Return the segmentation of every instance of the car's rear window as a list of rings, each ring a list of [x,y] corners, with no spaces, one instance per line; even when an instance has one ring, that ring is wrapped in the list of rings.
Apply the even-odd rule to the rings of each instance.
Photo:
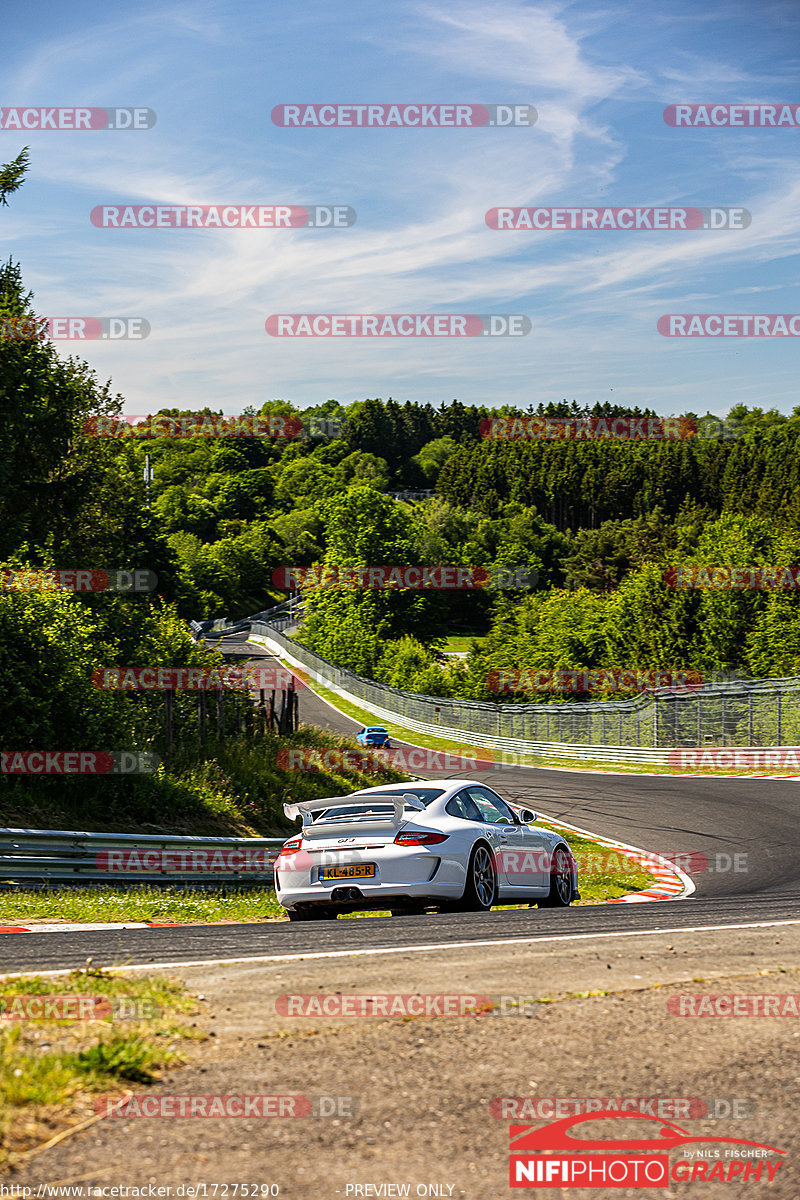
[[[441,788],[418,788],[411,785],[403,788],[402,794],[411,795],[418,799],[427,807],[433,800],[442,795],[445,789]],[[380,803],[388,803],[393,807],[395,797],[398,793],[383,793],[364,794],[354,793],[352,799],[357,800],[362,797],[371,804]]]
[[[315,818],[315,823],[344,817],[357,818],[371,816],[392,816],[394,812],[394,794],[378,794],[368,795],[355,793],[352,797],[353,804],[335,806],[320,812]],[[445,789],[435,788],[417,788],[409,786],[403,789],[403,794],[413,795],[426,806],[443,793]]]
[[[385,804],[378,804],[338,807],[325,810],[316,817],[316,822],[321,822],[331,819],[339,819],[343,817],[352,818],[371,816],[392,816],[395,807]]]

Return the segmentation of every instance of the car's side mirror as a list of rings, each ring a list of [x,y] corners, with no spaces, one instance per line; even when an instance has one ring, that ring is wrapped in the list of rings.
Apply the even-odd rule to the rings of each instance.
[[[520,810],[520,818],[525,824],[535,822],[538,818],[538,814],[532,810],[525,808]]]

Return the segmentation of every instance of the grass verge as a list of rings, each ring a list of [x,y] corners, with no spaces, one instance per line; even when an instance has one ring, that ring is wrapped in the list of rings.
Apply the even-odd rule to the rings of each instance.
[[[0,1021],[0,1169],[21,1168],[30,1154],[61,1131],[93,1118],[95,1101],[100,1095],[119,1096],[132,1087],[157,1083],[162,1068],[181,1062],[180,1039],[204,1037],[187,1019],[196,1009],[196,1003],[177,980],[141,977],[131,979],[97,970],[74,971],[57,983],[36,975],[0,982],[3,1012],[32,1012],[30,996],[108,998],[107,1019],[76,1020],[34,1016]]]
[[[256,887],[239,889],[222,887],[213,891],[175,887],[153,887],[138,885],[127,889],[100,885],[95,887],[75,888],[18,889],[0,893],[0,924],[54,922],[145,922],[171,924],[230,922],[258,922],[286,916],[272,888]]]
[[[475,642],[480,646],[486,639],[488,635],[482,634],[476,634],[474,635],[451,635],[443,639],[445,652],[469,652]]]
[[[0,893],[0,924],[52,921],[92,922],[133,921],[171,924],[259,922],[288,919],[272,888],[224,889],[215,892],[173,888],[155,888],[143,886],[128,889],[99,887],[93,888],[22,890]],[[651,887],[655,882],[654,877],[635,862],[571,831],[559,830],[578,861],[580,874],[581,904],[598,903]],[[349,920],[387,914],[382,911],[354,914]],[[551,828],[543,819],[538,824]]]
[[[89,832],[166,833],[212,836],[271,836],[289,833],[293,827],[284,816],[283,803],[311,799],[403,778],[393,771],[376,773],[350,772],[347,777],[332,771],[297,772],[278,767],[278,752],[297,746],[312,746],[319,749],[355,746],[352,741],[307,725],[295,733],[281,738],[272,732],[248,734],[175,753],[167,771],[163,766],[152,776],[111,777],[0,777],[0,826],[80,830]]]

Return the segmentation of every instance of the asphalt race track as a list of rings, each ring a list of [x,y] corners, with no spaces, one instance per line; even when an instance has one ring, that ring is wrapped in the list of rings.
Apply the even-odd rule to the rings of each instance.
[[[709,867],[692,875],[697,894],[683,901],[581,907],[562,911],[523,909],[483,914],[455,914],[327,922],[305,926],[276,923],[9,935],[0,936],[0,971],[9,972],[79,967],[91,956],[95,965],[173,963],[376,950],[537,938],[685,929],[800,920],[800,859],[797,854],[800,781],[609,774],[499,767],[479,774],[502,795],[546,815],[660,854],[705,854]],[[359,727],[305,688],[300,693],[300,720],[339,732],[350,732]],[[222,648],[233,656],[262,654],[240,634],[227,638]]]

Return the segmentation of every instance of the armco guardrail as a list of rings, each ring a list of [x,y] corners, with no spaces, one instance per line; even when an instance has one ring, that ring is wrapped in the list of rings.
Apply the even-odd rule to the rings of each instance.
[[[254,622],[268,623],[271,627],[282,630],[297,624],[305,610],[305,603],[296,595],[273,607],[231,623],[226,617],[198,622],[192,619],[188,622],[195,640],[219,638],[251,628]]]
[[[129,886],[137,884],[271,884],[273,879],[272,865],[285,838],[238,838],[97,833],[5,828],[0,830],[0,887],[18,884],[92,884],[101,883]]]
[[[643,693],[632,700],[562,704],[504,704],[433,697],[405,692],[360,676],[330,662],[281,633],[272,624],[253,622],[251,636],[265,644],[274,654],[303,669],[329,689],[386,721],[392,720],[409,729],[467,745],[487,747],[510,755],[549,755],[561,758],[601,758],[615,762],[667,764],[670,749],[681,747],[775,747],[800,745],[800,678],[749,680],[714,684],[687,691]]]

